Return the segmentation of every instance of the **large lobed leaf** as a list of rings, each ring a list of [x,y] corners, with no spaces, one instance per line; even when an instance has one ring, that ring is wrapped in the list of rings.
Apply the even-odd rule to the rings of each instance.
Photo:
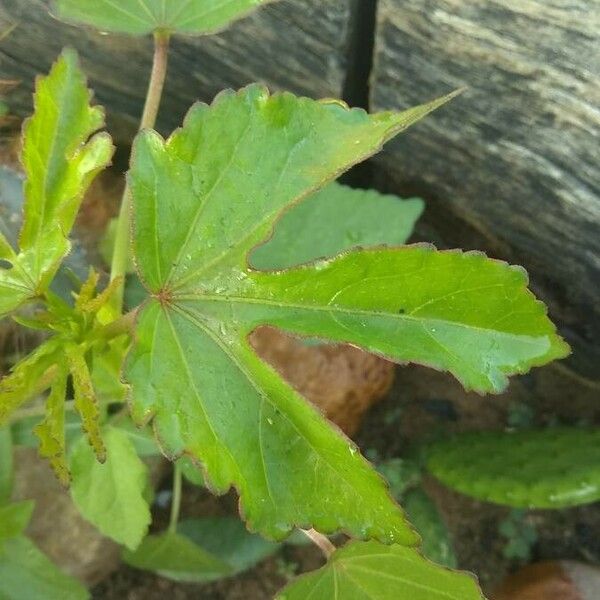
[[[314,572],[301,576],[287,587],[277,596],[277,600],[451,600],[485,600],[474,578],[466,573],[454,572],[434,564],[421,556],[416,550],[395,545],[384,546],[376,542],[354,542],[334,552],[327,565]]]
[[[417,541],[382,482],[349,441],[329,427],[322,417],[254,355],[246,336],[260,324],[272,324],[299,334],[356,344],[396,360],[420,362],[451,371],[469,388],[498,392],[506,383],[506,376],[567,353],[542,307],[526,289],[525,273],[477,254],[437,252],[428,247],[382,248],[348,254],[281,272],[255,271],[247,265],[248,253],[268,236],[282,211],[334,179],[339,173],[378,150],[383,142],[447,101],[448,97],[402,113],[383,113],[371,116],[337,102],[318,102],[285,94],[270,96],[261,86],[252,86],[237,93],[224,93],[210,106],[196,105],[187,117],[185,125],[166,142],[153,132],[143,132],[136,142],[130,180],[134,201],[134,250],[139,274],[152,297],[138,315],[136,343],[124,371],[131,385],[131,411],[138,424],[153,418],[158,435],[168,455],[190,454],[204,463],[208,484],[221,493],[236,485],[250,527],[278,539],[297,526],[313,526],[324,533],[343,529],[355,536],[408,544]]]
[[[157,30],[192,35],[212,33],[225,27],[231,22],[240,18],[254,9],[273,0],[56,0],[56,13],[59,18],[93,26],[101,30],[136,35],[145,35]]]
[[[109,135],[102,133],[92,136],[104,123],[103,110],[90,106],[90,95],[74,51],[65,50],[47,77],[38,79],[34,100],[35,114],[25,123],[23,147],[21,158],[27,179],[25,185],[24,220],[20,236],[18,253],[4,240],[0,240],[1,257],[11,266],[0,269],[0,316],[13,310],[26,300],[44,292],[70,248],[67,237],[72,227],[84,193],[96,174],[109,163],[113,150]]]
[[[494,432],[464,434],[432,445],[428,450],[427,467],[432,474],[445,484],[458,491],[478,499],[518,508],[561,508],[600,501],[600,429],[554,428],[542,431]]]

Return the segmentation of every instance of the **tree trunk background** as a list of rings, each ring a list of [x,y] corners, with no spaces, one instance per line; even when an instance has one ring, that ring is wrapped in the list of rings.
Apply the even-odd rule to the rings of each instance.
[[[223,87],[237,88],[257,79],[270,86],[316,97],[339,96],[374,110],[408,107],[461,86],[470,88],[460,97],[389,145],[372,163],[373,182],[380,190],[424,196],[428,208],[417,236],[441,245],[484,249],[489,255],[524,265],[530,272],[533,289],[549,304],[551,315],[575,350],[567,365],[586,378],[600,379],[600,239],[600,0],[285,0],[265,7],[221,34],[209,37],[175,38],[159,128],[164,133],[179,125],[189,105],[198,98],[209,101]],[[77,47],[99,101],[107,107],[111,131],[122,144],[130,140],[140,113],[151,59],[151,40],[98,34],[59,23],[47,14],[48,0],[1,0],[0,31],[15,21],[20,26],[0,43],[0,78],[17,78],[23,82],[8,100],[13,111],[22,116],[30,111],[33,76],[46,70],[64,45]],[[371,183],[362,171],[362,185]]]
[[[199,99],[210,102],[224,88],[237,89],[255,81],[265,82],[272,90],[288,89],[314,97],[340,97],[344,83],[350,31],[351,8],[356,0],[292,0],[266,6],[234,24],[224,32],[211,36],[190,37],[176,36],[172,39],[167,79],[158,125],[160,131],[168,133],[180,125],[191,104]],[[77,48],[97,100],[107,107],[109,129],[119,142],[127,142],[135,132],[142,111],[152,59],[152,39],[116,35],[103,35],[91,29],[63,24],[49,14],[50,0],[0,0],[0,33],[16,22],[16,30],[0,42],[0,78],[21,80],[21,85],[10,96],[10,107],[17,115],[27,115],[30,111],[34,77],[47,71],[64,46]]]
[[[372,110],[406,107],[461,86],[469,86],[462,96],[402,136],[377,158],[379,184],[385,188],[422,193],[429,201],[425,222],[429,239],[435,237],[445,245],[486,249],[491,255],[524,265],[530,273],[534,290],[549,304],[552,315],[575,350],[569,363],[589,377],[600,378],[600,21],[600,0],[379,0],[375,60],[372,76]]]

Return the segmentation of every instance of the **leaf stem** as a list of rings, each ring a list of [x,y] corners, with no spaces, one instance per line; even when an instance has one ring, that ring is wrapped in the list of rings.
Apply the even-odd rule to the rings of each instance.
[[[180,513],[182,492],[182,473],[180,465],[176,462],[174,463],[173,480],[173,484],[171,510],[170,519],[168,529],[169,533],[176,533]]]
[[[168,32],[156,31],[154,35],[155,49],[152,70],[139,130],[154,127],[159,108],[165,81],[168,63],[168,53],[170,36]],[[130,258],[130,190],[127,183],[123,193],[117,225],[111,268],[111,281],[119,277],[125,277]],[[124,284],[122,283],[114,293],[111,302],[115,314],[120,314],[123,306]]]
[[[336,547],[327,537],[313,529],[307,530],[301,529],[302,533],[304,533],[322,552],[327,560],[329,560],[330,556],[336,551]]]

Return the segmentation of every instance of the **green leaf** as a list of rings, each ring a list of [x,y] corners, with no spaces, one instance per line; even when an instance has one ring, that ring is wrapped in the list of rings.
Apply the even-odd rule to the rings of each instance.
[[[71,494],[75,503],[83,516],[94,525],[105,535],[133,550],[138,546],[146,534],[151,518],[148,504],[144,498],[148,474],[146,465],[141,461],[127,435],[119,429],[108,426],[103,431],[108,456],[104,464],[98,463],[92,451],[83,437],[73,447],[70,463],[72,478]]]
[[[71,247],[67,237],[71,229],[85,191],[97,173],[110,162],[113,150],[109,135],[101,133],[88,138],[104,125],[104,113],[99,107],[90,107],[90,93],[86,87],[85,79],[79,68],[76,52],[65,50],[47,77],[38,80],[34,97],[35,113],[25,124],[21,158],[27,178],[25,185],[24,221],[19,240],[19,253],[7,256],[7,248],[3,249],[4,258],[11,263],[11,267],[0,269],[0,316],[12,311],[25,301],[44,292]]]
[[[402,501],[402,505],[407,513],[409,519],[421,536],[423,541],[421,549],[422,554],[433,562],[451,568],[457,568],[457,560],[453,550],[449,532],[436,506],[426,493],[421,489],[417,488],[407,492]]]
[[[410,236],[417,220],[423,212],[424,204],[420,199],[401,200],[394,196],[380,194],[373,190],[353,189],[334,182],[293,207],[285,213],[275,227],[273,236],[268,242],[254,250],[250,256],[250,263],[254,268],[264,270],[289,268],[320,258],[333,256],[353,248],[385,245],[396,246],[405,243]]]
[[[278,275],[248,271],[245,255],[270,233],[273,223],[286,207],[317,190],[353,164],[375,152],[383,142],[445,102],[447,98],[399,114],[387,113],[371,116],[335,101],[317,102],[287,94],[269,95],[263,87],[251,86],[237,93],[223,93],[212,106],[196,105],[187,116],[185,126],[165,143],[156,133],[145,132],[137,139],[130,180],[134,199],[134,247],[141,278],[156,297],[145,304],[138,318],[137,342],[128,359],[124,376],[132,384],[131,405],[134,420],[141,424],[154,416],[156,431],[166,453],[174,457],[186,452],[205,464],[208,485],[221,494],[234,484],[240,492],[242,509],[251,529],[280,540],[296,526],[312,526],[325,533],[342,529],[355,536],[411,544],[418,541],[381,480],[359,454],[355,445],[333,430],[324,419],[254,354],[245,336],[262,320],[250,314],[254,309],[271,311],[272,297],[263,304],[245,290],[249,303],[237,301],[238,290],[268,288],[269,282],[253,284],[253,278],[277,279]],[[302,324],[309,321],[293,302],[292,311]]]
[[[232,517],[208,517],[204,518],[183,520],[178,526],[178,532],[184,535],[206,551],[231,567],[231,575],[248,570],[278,550],[280,545],[266,540],[259,536],[248,532],[244,525],[239,519]]]
[[[16,537],[22,534],[25,529],[28,525],[31,519],[35,504],[32,500],[21,502],[8,504],[4,506],[0,506],[0,549],[4,540]]]
[[[50,339],[39,346],[30,354],[15,365],[9,374],[0,380],[0,427],[6,423],[10,414],[39,391],[41,383],[44,379],[49,378],[51,383],[58,372],[54,366],[61,361],[61,352],[60,345],[56,339]]]
[[[5,600],[47,600],[53,599],[70,600],[87,600],[90,596],[86,589],[75,579],[64,574],[26,537],[16,537],[5,542],[0,548],[0,599]]]
[[[229,566],[196,545],[187,537],[173,533],[167,533],[160,535],[151,535],[145,538],[142,543],[135,552],[124,551],[123,559],[128,565],[144,570],[155,572],[163,577],[182,582],[207,582],[222,578],[231,574],[231,570]]]
[[[50,393],[46,401],[46,413],[44,421],[35,427],[34,432],[40,441],[40,454],[43,458],[47,458],[59,481],[66,487],[70,482],[70,475],[66,458],[65,427],[65,406],[67,383],[69,373],[65,365],[59,368],[57,377],[52,385]]]
[[[421,600],[484,600],[483,596],[474,578],[468,574],[450,571],[426,560],[416,550],[396,545],[385,546],[375,542],[353,542],[338,550],[331,557],[327,565],[317,571],[301,576],[287,587],[277,596],[278,600],[310,600],[314,599],[341,600],[396,600],[400,599]]]
[[[0,505],[6,502],[10,499],[12,491],[14,470],[13,453],[13,445],[12,432],[9,427],[0,428]]]
[[[212,33],[224,28],[231,22],[272,0],[168,0],[120,0],[116,2],[112,0],[55,0],[57,17],[67,20],[90,25],[101,30],[134,35],[145,35],[157,30],[190,35],[196,35]]]
[[[430,472],[446,485],[462,493],[478,499],[518,508],[562,508],[600,501],[600,430],[557,428],[541,431],[520,431],[512,433],[495,432],[468,434],[433,444],[428,450],[427,467]]]

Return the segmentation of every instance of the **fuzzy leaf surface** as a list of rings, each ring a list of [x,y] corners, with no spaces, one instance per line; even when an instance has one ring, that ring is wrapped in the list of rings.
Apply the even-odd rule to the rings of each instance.
[[[26,174],[24,212],[24,220],[19,239],[19,251],[12,252],[3,244],[3,256],[12,266],[0,269],[0,317],[13,310],[26,300],[40,294],[47,288],[62,260],[70,250],[68,237],[85,191],[97,173],[110,162],[113,150],[109,135],[104,133],[93,135],[104,123],[104,114],[100,108],[90,106],[91,95],[86,86],[85,78],[79,67],[76,52],[66,49],[53,67],[49,75],[38,80],[34,97],[34,115],[25,123],[21,160]]]
[[[147,484],[147,468],[138,456],[132,443],[125,432],[113,427],[107,427],[102,431],[107,451],[107,458],[104,464],[99,463],[84,437],[79,438],[74,447],[70,459],[72,478],[71,494],[75,503],[83,516],[107,536],[131,549],[135,549],[146,535],[151,518],[148,504],[144,497]]]
[[[447,486],[477,499],[518,508],[557,509],[600,501],[600,429],[581,429],[557,428],[543,431],[519,431],[514,433],[492,432],[461,435],[432,445],[428,450],[427,469]]]
[[[131,405],[134,418],[140,424],[154,416],[156,432],[168,455],[191,454],[205,464],[207,484],[221,494],[234,485],[240,490],[242,509],[251,529],[280,540],[296,526],[314,526],[325,533],[342,529],[360,537],[370,536],[390,542],[415,543],[417,539],[378,475],[368,465],[351,442],[332,430],[325,420],[254,354],[245,337],[253,325],[244,326],[236,317],[237,304],[226,300],[227,318],[214,314],[212,300],[205,305],[207,312],[197,320],[194,290],[205,285],[211,299],[217,287],[239,283],[248,251],[269,234],[277,217],[289,205],[312,193],[358,161],[377,151],[383,142],[443,103],[446,98],[399,114],[387,113],[371,116],[336,102],[319,102],[286,94],[270,96],[262,86],[251,86],[239,92],[222,94],[211,106],[197,105],[190,112],[183,127],[165,143],[156,133],[144,132],[137,140],[130,181],[134,199],[134,248],[140,275],[150,293],[169,295],[169,302],[149,301],[138,317],[136,345],[127,362],[126,377],[132,385]]]
[[[414,549],[396,545],[388,546],[372,542],[352,542],[333,553],[327,565],[318,570],[302,576],[293,582],[277,596],[277,600],[315,600],[319,599],[338,600],[396,600],[400,599],[421,600],[485,600],[476,581],[470,574],[452,571],[428,561]]]
[[[40,442],[39,452],[42,457],[48,459],[52,468],[60,482],[66,487],[70,481],[70,476],[66,456],[65,425],[65,403],[68,375],[68,370],[65,365],[60,365],[57,376],[52,385],[50,393],[46,401],[45,419],[35,427],[34,432]]]
[[[124,372],[132,387],[130,408],[138,424],[154,418],[157,433],[168,455],[191,454],[205,464],[207,484],[220,493],[236,485],[249,527],[279,540],[295,526],[312,526],[325,534],[342,529],[358,537],[371,537],[387,543],[415,543],[416,538],[382,482],[349,441],[338,433],[253,353],[246,336],[259,325],[270,324],[297,334],[355,344],[398,361],[420,362],[450,371],[468,387],[483,391],[501,391],[509,374],[523,372],[567,352],[541,306],[527,290],[524,272],[476,253],[436,252],[429,247],[382,248],[354,252],[285,271],[255,271],[247,265],[248,252],[268,236],[281,211],[335,179],[338,174],[379,149],[382,143],[445,102],[447,98],[401,113],[369,115],[336,102],[318,102],[285,94],[270,96],[261,86],[252,86],[239,92],[221,95],[212,106],[196,105],[187,117],[185,125],[166,142],[153,132],[142,133],[136,143],[130,180],[134,201],[134,251],[140,276],[152,297],[139,313],[135,343]]]
[[[87,600],[90,596],[87,590],[75,579],[63,573],[27,538],[22,535],[4,542],[0,547],[0,599],[5,600],[46,600],[58,598],[62,600]]]
[[[198,35],[212,33],[224,28],[230,23],[272,0],[94,0],[55,0],[55,12],[58,17],[68,21],[90,25],[100,30],[135,35],[145,35],[157,30],[190,35]]]
[[[250,256],[251,267],[262,270],[290,268],[322,257],[331,257],[353,248],[385,245],[397,246],[405,243],[410,236],[417,220],[423,212],[424,204],[420,199],[402,200],[396,196],[380,194],[374,190],[355,189],[337,183],[333,183],[299,203],[286,212],[276,224],[273,236],[268,242],[255,249]]]

